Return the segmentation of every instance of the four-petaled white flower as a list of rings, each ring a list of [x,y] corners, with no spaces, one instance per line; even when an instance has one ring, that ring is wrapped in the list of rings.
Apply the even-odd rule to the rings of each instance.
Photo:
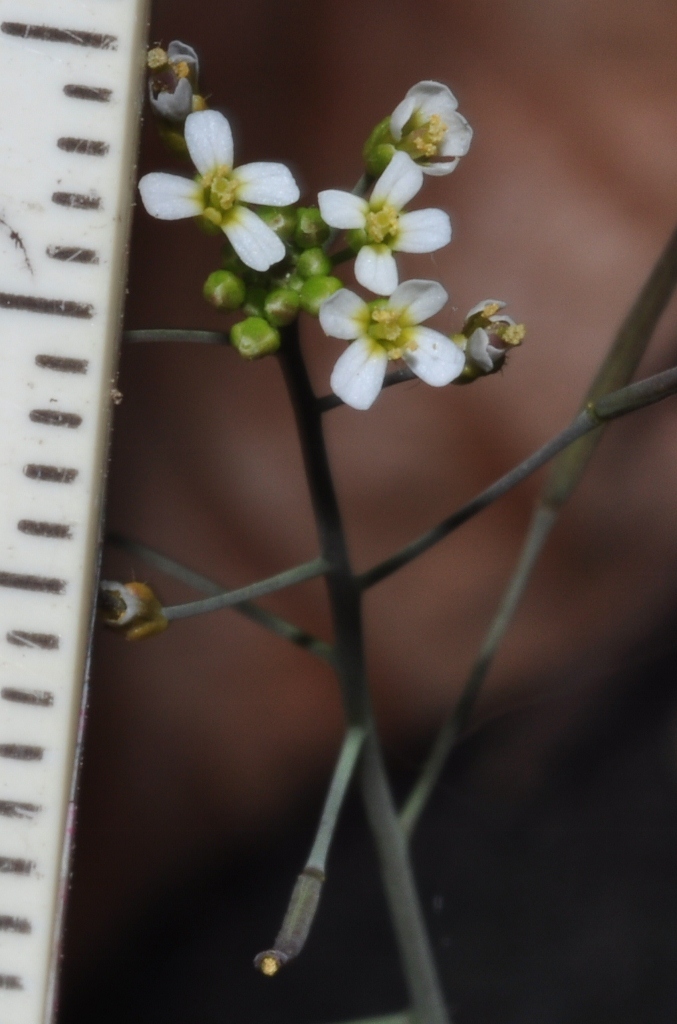
[[[465,350],[467,359],[484,373],[489,374],[500,368],[505,359],[508,348],[520,345],[525,333],[524,325],[516,323],[509,315],[498,312],[506,307],[506,303],[499,300],[489,299],[476,304],[467,314],[464,329],[467,339]]]
[[[403,149],[419,162],[424,172],[433,175],[445,175],[454,170],[460,157],[465,155],[469,148],[473,133],[469,124],[457,110],[457,100],[447,86],[433,81],[422,81],[411,88],[392,114],[390,120],[390,132],[399,149]]]
[[[353,408],[364,410],[372,405],[381,390],[388,361],[402,358],[418,377],[432,386],[444,386],[460,375],[466,360],[460,348],[439,332],[419,325],[444,307],[448,297],[444,288],[434,281],[411,280],[401,284],[388,299],[380,299],[367,303],[350,290],[340,289],[320,307],[319,320],[327,335],[352,342],[335,364],[331,377],[331,387],[335,394]]]
[[[418,193],[423,183],[423,172],[407,153],[396,152],[388,166],[376,182],[369,200],[341,190],[328,190],[320,192],[318,198],[321,213],[325,222],[335,228],[360,230],[365,240],[357,255],[354,270],[357,281],[375,294],[390,295],[398,285],[398,274],[393,252],[425,253],[435,251],[447,244],[451,238],[451,227],[448,215],[440,209],[424,209],[402,214],[403,207]]]
[[[245,203],[284,206],[297,202],[300,194],[291,172],[283,164],[268,162],[255,162],[233,169],[233,141],[229,123],[223,115],[213,109],[191,113],[185,121],[185,139],[189,154],[199,174],[194,180],[170,174],[155,172],[145,175],[138,184],[145,209],[157,219],[172,220],[201,215],[225,233],[237,254],[246,265],[257,271],[265,271],[285,257],[285,248],[282,240]]]

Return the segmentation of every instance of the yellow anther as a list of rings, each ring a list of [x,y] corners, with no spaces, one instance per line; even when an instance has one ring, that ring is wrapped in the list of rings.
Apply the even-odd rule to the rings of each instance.
[[[385,204],[380,210],[371,212],[366,215],[366,232],[371,242],[382,243],[385,238],[395,233],[398,226],[398,213],[396,209],[389,204]]]
[[[402,329],[398,321],[400,313],[398,310],[383,308],[372,309],[371,317],[374,325],[369,332],[374,339],[380,342],[394,343],[399,339]]]
[[[505,344],[512,346],[516,346],[520,345],[525,336],[526,328],[524,324],[516,324],[512,325],[507,325],[505,329],[501,333],[501,337]]]
[[[174,72],[178,78],[185,78],[189,77],[190,73],[190,69],[188,64],[184,61],[180,61],[172,63],[172,67]]]
[[[268,955],[262,959],[259,965],[259,970],[266,976],[272,977],[280,970],[280,962],[275,957]]]
[[[500,303],[495,302],[486,304],[482,310],[482,315],[488,318],[494,315],[502,308]]]
[[[203,218],[218,227],[221,227],[222,221],[222,216],[221,212],[212,206],[208,206],[203,211]]]
[[[444,123],[438,114],[432,114],[427,126],[427,133],[429,140],[437,145],[441,142],[448,128],[447,124]]]
[[[147,65],[150,70],[159,70],[165,67],[168,63],[168,56],[165,50],[159,47],[149,50],[147,56]]]

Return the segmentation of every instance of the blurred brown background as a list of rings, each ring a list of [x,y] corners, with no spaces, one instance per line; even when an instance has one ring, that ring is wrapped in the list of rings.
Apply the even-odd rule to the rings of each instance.
[[[677,220],[677,78],[675,71],[677,8],[672,0],[371,0],[223,3],[156,0],[150,42],[189,41],[200,53],[202,87],[234,123],[237,163],[268,158],[290,163],[310,203],[319,188],[351,186],[360,174],[360,149],[367,134],[417,80],[433,77],[449,84],[476,133],[470,152],[453,176],[429,181],[420,203],[449,209],[456,234],[446,251],[409,260],[406,275],[440,279],[452,297],[435,325],[457,330],[467,309],[484,297],[503,298],[529,333],[505,372],[469,388],[431,389],[413,382],[385,392],[369,414],[342,409],[327,416],[328,436],[356,568],[365,568],[452,510],[559,430],[572,415],[619,322]],[[339,742],[342,712],[329,669],[227,610],[177,624],[161,637],[134,646],[106,633],[97,638],[67,954],[75,985],[139,909],[215,850],[241,850],[278,825],[322,785]],[[228,348],[177,346],[129,346],[123,350],[110,487],[109,526],[166,552],[229,586],[244,584],[315,556],[316,542],[288,401],[274,359],[248,366]],[[677,560],[675,406],[670,403],[617,424],[602,444],[588,476],[560,522],[484,694],[480,716],[485,720],[578,672],[586,680],[571,698],[575,703],[672,605]],[[368,657],[378,715],[390,751],[409,765],[455,698],[516,556],[541,478],[530,481],[417,562],[368,593]],[[223,322],[201,299],[202,280],[219,265],[219,244],[186,223],[154,222],[137,206],[133,237],[127,327],[221,327]],[[269,598],[264,604],[327,638],[330,630],[321,584],[313,582]],[[133,559],[110,553],[104,575],[154,581],[168,604],[191,595]],[[327,390],[329,370],[342,347],[309,325],[304,340],[318,390]],[[641,369],[653,373],[675,362],[677,310],[673,304]],[[140,171],[182,168],[162,150],[149,117],[144,127]],[[568,719],[566,713],[537,727],[527,746],[555,744]],[[514,766],[527,781],[535,765],[522,751]]]

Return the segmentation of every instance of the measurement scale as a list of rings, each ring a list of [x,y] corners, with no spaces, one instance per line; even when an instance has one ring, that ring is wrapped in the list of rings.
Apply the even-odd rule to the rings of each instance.
[[[52,1017],[61,919],[67,879],[76,755],[81,732],[80,713],[87,663],[99,542],[101,502],[117,344],[120,330],[146,25],[146,0],[0,0],[0,1024],[46,1024]]]

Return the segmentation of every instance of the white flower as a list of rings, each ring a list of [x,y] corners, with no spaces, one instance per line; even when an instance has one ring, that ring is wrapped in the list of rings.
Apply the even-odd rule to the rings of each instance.
[[[149,53],[150,74],[148,86],[151,105],[158,116],[175,123],[183,123],[188,115],[193,111],[193,98],[199,76],[199,63],[196,51],[187,44],[175,40],[169,43],[166,53],[157,47]]]
[[[327,335],[352,342],[336,363],[331,376],[331,390],[347,404],[357,409],[367,409],[373,404],[382,386],[388,361],[402,358],[421,379],[432,386],[445,386],[461,374],[465,361],[464,353],[445,336],[434,330],[419,325],[440,310],[447,301],[447,293],[439,283],[421,280],[411,280],[401,284],[388,299],[378,299],[368,304],[351,291],[341,288],[320,307],[319,320]]]
[[[265,271],[285,257],[285,245],[269,226],[243,203],[283,206],[296,202],[300,194],[291,172],[283,164],[266,162],[252,163],[233,169],[233,141],[229,123],[223,115],[213,109],[191,113],[185,121],[185,139],[189,154],[199,174],[196,179],[188,179],[175,175],[157,172],[145,175],[138,184],[145,208],[155,218],[172,220],[201,215],[222,230],[243,262],[254,270]]]
[[[525,335],[525,329],[522,324],[518,324],[507,314],[499,313],[507,304],[499,300],[489,299],[479,303],[468,312],[462,333],[468,338],[465,347],[467,360],[478,370],[486,374],[492,373],[503,365],[508,348],[520,345]]]
[[[400,211],[418,193],[423,183],[423,172],[406,153],[397,151],[377,181],[368,201],[351,193],[337,190],[327,190],[319,193],[318,200],[323,220],[332,227],[344,229],[358,229],[364,232],[366,243],[359,250],[354,268],[357,281],[372,292],[382,295],[390,295],[398,285],[398,274],[393,252],[427,253],[447,245],[451,238],[451,227],[448,215],[439,209],[427,209],[406,213]]]
[[[390,119],[390,132],[399,149],[403,149],[419,162],[424,172],[433,175],[445,175],[454,170],[460,157],[468,152],[473,133],[469,124],[457,110],[457,100],[446,85],[432,81],[423,81],[410,88],[403,101],[396,107]]]

